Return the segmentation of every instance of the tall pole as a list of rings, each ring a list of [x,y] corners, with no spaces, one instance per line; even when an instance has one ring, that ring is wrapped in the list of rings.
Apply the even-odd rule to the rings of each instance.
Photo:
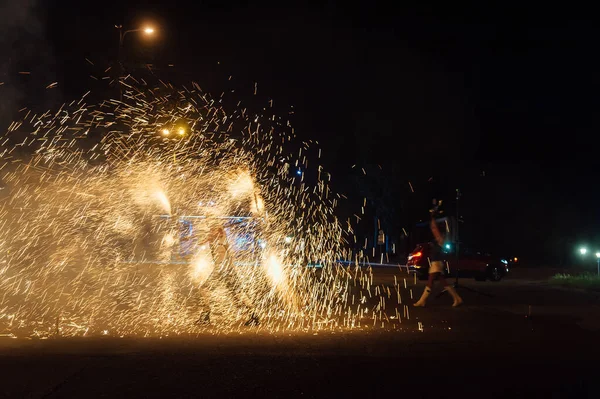
[[[455,286],[458,286],[459,272],[460,272],[459,261],[460,257],[459,256],[459,241],[460,243],[459,236],[459,208],[460,190],[456,188],[456,243],[455,247],[456,253],[456,270],[457,270],[455,278]]]
[[[121,79],[125,73],[123,58],[124,39],[127,34],[133,32],[145,31],[146,33],[150,34],[154,32],[154,29],[150,28],[140,29],[135,29],[127,30],[123,31],[123,25],[114,25],[119,31],[119,53],[118,55],[120,67],[119,70],[119,87],[120,101],[122,101],[123,94],[122,91],[122,83]]]
[[[123,74],[124,70],[122,56],[123,58],[123,49],[124,37],[123,26],[121,25],[116,25],[116,26],[119,31],[119,39],[118,58],[118,62],[119,66],[118,71],[118,80],[119,96],[119,100],[122,101],[122,91],[121,78]]]

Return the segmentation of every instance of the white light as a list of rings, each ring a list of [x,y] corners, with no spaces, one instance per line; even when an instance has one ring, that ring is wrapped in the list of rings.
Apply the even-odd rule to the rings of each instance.
[[[600,258],[600,252],[596,252],[596,254],[595,254],[597,258]]]
[[[260,244],[259,244],[262,249],[266,248],[266,243],[264,242],[260,242]]]
[[[285,242],[288,243],[290,243],[292,241],[292,237],[290,236],[286,236],[285,238]]]
[[[580,252],[583,256],[584,255],[587,253],[587,249],[585,248],[580,248]]]
[[[154,29],[149,27],[147,28],[145,28],[144,31],[146,34],[152,34],[154,31]]]

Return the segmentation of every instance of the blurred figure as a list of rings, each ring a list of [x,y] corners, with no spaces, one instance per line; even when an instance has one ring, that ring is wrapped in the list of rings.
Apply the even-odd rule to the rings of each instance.
[[[462,298],[459,296],[454,287],[449,286],[444,276],[444,265],[442,249],[444,242],[443,236],[440,232],[435,219],[437,207],[431,211],[431,220],[430,225],[434,238],[434,240],[430,242],[430,248],[431,248],[429,261],[430,263],[428,281],[420,300],[413,305],[417,307],[424,307],[432,289],[433,284],[435,280],[440,280],[443,287],[453,298],[453,307],[460,306],[463,302]]]
[[[242,285],[234,268],[225,230],[223,226],[219,225],[215,225],[210,230],[203,245],[207,245],[209,247],[214,266],[214,270],[211,274],[211,279],[217,284],[221,283],[230,295],[224,300],[231,301],[235,307],[244,309],[244,313],[250,313],[250,318],[244,325],[256,325],[260,323],[254,311],[254,307],[249,297],[243,292]],[[197,322],[199,324],[206,324],[210,323],[210,303],[206,306],[209,310],[204,310],[201,314]],[[215,289],[209,285],[208,289]]]

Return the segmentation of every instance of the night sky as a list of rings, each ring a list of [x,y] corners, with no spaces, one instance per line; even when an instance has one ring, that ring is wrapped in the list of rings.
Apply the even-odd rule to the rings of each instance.
[[[294,107],[293,123],[300,138],[320,140],[327,168],[332,171],[334,189],[350,196],[348,208],[366,195],[372,207],[368,216],[379,215],[385,228],[392,236],[426,217],[431,198],[444,198],[449,212],[454,212],[454,189],[461,188],[460,213],[464,220],[464,242],[500,253],[517,256],[534,263],[570,265],[575,246],[582,242],[600,250],[599,212],[595,204],[600,192],[597,187],[599,104],[598,30],[590,10],[525,6],[498,8],[411,8],[392,3],[371,2],[350,6],[351,2],[329,3],[318,7],[282,2],[278,6],[226,2],[76,1],[0,1],[0,98],[0,121],[6,124],[22,106],[46,108],[71,100],[91,89],[101,96],[103,86],[89,77],[115,61],[118,41],[116,22],[133,29],[148,21],[157,27],[157,36],[150,41],[134,34],[127,36],[124,56],[132,72],[151,62],[157,75],[180,85],[194,81],[214,93],[235,89],[239,99],[260,107],[272,98],[282,114]],[[59,84],[53,91],[44,88],[55,80]],[[252,96],[256,81],[259,95]],[[368,176],[357,172],[364,167]],[[26,69],[31,75],[17,74]]]

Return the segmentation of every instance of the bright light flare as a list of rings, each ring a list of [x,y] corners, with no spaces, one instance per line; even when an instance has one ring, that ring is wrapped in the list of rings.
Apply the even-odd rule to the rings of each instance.
[[[587,252],[587,248],[583,247],[579,249],[579,251],[581,255],[585,255]]]
[[[194,257],[191,263],[190,277],[194,283],[198,286],[202,286],[208,279],[214,270],[214,263],[211,257],[210,252],[206,246],[203,246]]]
[[[228,188],[230,195],[234,198],[246,197],[250,197],[254,192],[254,182],[249,172],[245,170],[240,172],[239,172],[230,180]]]
[[[283,282],[285,282],[286,278],[284,269],[280,260],[275,254],[270,254],[267,259],[266,266],[267,275],[270,279],[271,283],[274,288],[280,287]]]
[[[152,34],[154,33],[154,29],[152,27],[148,27],[144,29],[144,33],[148,34]]]
[[[154,198],[159,202],[162,207],[162,208],[167,215],[171,215],[171,205],[169,200],[167,196],[164,192],[165,191],[156,191],[154,194]]]
[[[162,240],[161,243],[162,246],[171,247],[175,244],[177,240],[176,239],[173,233],[168,233],[164,235]]]

